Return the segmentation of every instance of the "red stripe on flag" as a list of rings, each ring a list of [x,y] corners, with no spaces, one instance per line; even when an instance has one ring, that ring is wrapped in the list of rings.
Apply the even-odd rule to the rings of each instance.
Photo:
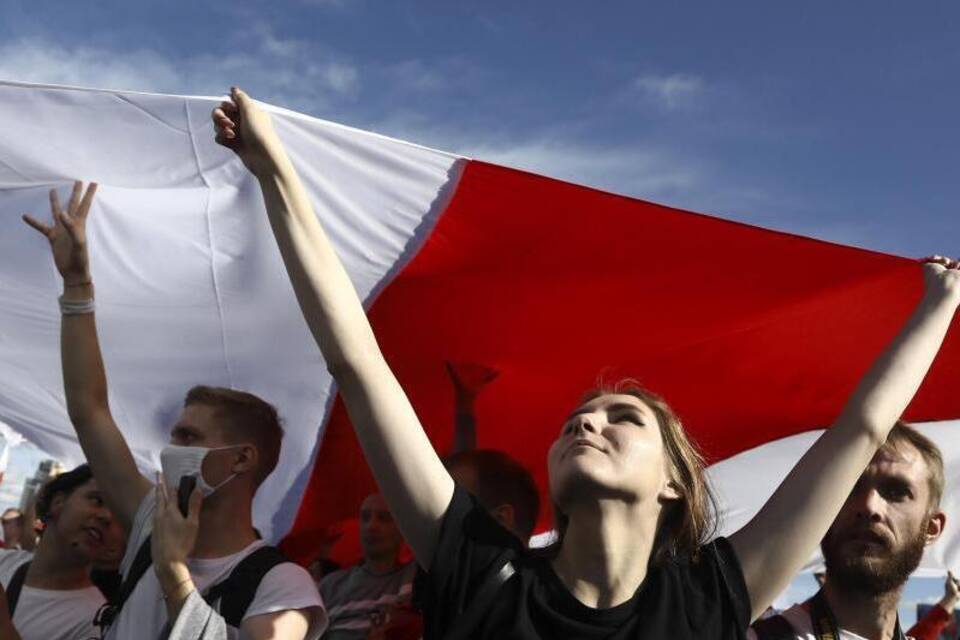
[[[500,376],[482,391],[477,404],[478,446],[504,449],[532,469],[542,490],[546,489],[545,453],[567,415],[598,378],[633,377],[668,399],[711,461],[722,459],[773,439],[830,424],[861,375],[899,329],[922,293],[921,269],[915,261],[763,229],[610,194],[480,162],[470,162],[454,196],[421,250],[379,296],[369,314],[382,348],[439,452],[447,451],[452,440],[453,394],[444,361],[476,362],[499,370]],[[356,517],[360,501],[375,488],[341,402],[337,399],[294,527],[284,543],[287,551],[301,560],[309,554],[316,531],[326,523]],[[954,330],[907,417],[922,421],[960,418],[960,396],[951,388],[960,371],[960,340]]]

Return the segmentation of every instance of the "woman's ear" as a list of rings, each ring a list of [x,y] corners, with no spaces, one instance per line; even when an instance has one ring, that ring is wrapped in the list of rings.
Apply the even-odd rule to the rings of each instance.
[[[66,501],[66,496],[63,492],[55,494],[51,501],[46,520],[47,523],[54,523],[58,520]]]
[[[681,500],[683,496],[683,492],[677,482],[671,479],[667,479],[667,480],[659,492],[658,497],[661,502],[666,501],[670,501]]]

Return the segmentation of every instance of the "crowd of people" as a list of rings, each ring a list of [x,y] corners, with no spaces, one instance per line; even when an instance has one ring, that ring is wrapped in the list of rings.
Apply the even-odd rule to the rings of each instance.
[[[65,208],[51,190],[52,222],[24,219],[47,238],[64,288],[60,298],[63,381],[69,415],[88,463],[54,479],[39,494],[35,512],[42,529],[33,550],[18,547],[32,521],[2,516],[9,547],[0,551],[0,637],[24,639],[177,639],[455,638],[842,639],[934,638],[949,621],[960,589],[951,573],[940,606],[906,633],[900,627],[897,610],[904,583],[949,522],[939,504],[946,480],[937,445],[899,420],[933,362],[960,302],[960,264],[941,256],[924,261],[925,293],[905,326],[865,375],[834,423],[802,457],[750,523],[726,537],[717,537],[713,495],[706,480],[703,458],[666,400],[629,380],[588,392],[560,427],[546,458],[556,535],[545,548],[527,545],[541,511],[538,488],[526,468],[503,452],[477,449],[472,405],[479,389],[496,378],[496,371],[449,366],[457,403],[454,451],[437,453],[379,349],[366,314],[266,113],[238,88],[212,114],[218,142],[234,152],[260,184],[268,218],[302,313],[336,382],[380,491],[365,498],[359,513],[362,562],[340,569],[331,564],[328,540],[308,572],[261,539],[252,519],[252,498],[278,462],[284,434],[276,408],[251,393],[209,386],[187,389],[156,479],[142,476],[110,409],[107,379],[99,346],[86,229],[97,186],[76,184]],[[778,613],[770,605],[820,544],[826,564],[822,587],[812,599]]]

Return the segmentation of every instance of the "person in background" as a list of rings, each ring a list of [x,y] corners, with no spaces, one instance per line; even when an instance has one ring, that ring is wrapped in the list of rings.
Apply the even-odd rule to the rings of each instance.
[[[943,459],[939,448],[922,434],[902,422],[898,422],[856,483],[821,543],[825,566],[825,578],[822,588],[810,600],[786,610],[779,615],[756,623],[748,636],[752,640],[806,640],[832,633],[834,638],[898,639],[904,636],[899,624],[897,609],[904,585],[921,560],[925,548],[936,541],[942,533],[946,522],[940,503],[944,485]]]
[[[329,624],[323,640],[356,640],[380,637],[395,639],[419,637],[421,629],[419,618],[410,608],[413,582],[417,568],[414,562],[400,563],[400,556],[404,541],[384,499],[380,494],[372,494],[363,501],[360,511],[360,538],[364,558],[359,565],[332,573],[324,577],[320,584],[320,591],[328,610]]]
[[[313,579],[318,586],[324,577],[343,568],[340,564],[331,558],[331,554],[335,545],[343,536],[343,530],[341,524],[332,524],[319,531],[317,535],[317,543],[307,565],[307,569]]]
[[[23,537],[25,516],[19,509],[13,507],[5,509],[0,517],[0,524],[3,530],[3,548],[10,549],[20,549]]]
[[[960,580],[949,570],[944,586],[944,594],[940,601],[931,608],[929,612],[907,631],[907,635],[916,640],[938,640],[946,628],[953,622],[955,609],[960,601]]]
[[[475,407],[478,394],[489,384],[498,377],[499,371],[486,366],[474,363],[457,363],[450,361],[446,361],[445,366],[454,390],[454,440],[450,453],[454,454],[465,451],[471,451],[477,449],[477,424]]]
[[[540,504],[539,492],[531,474],[523,465],[502,451],[483,449],[464,451],[447,456],[444,460],[447,470],[458,485],[474,496],[496,521],[525,544],[528,544],[538,519]]]
[[[477,397],[483,389],[498,377],[499,372],[493,368],[473,363],[455,363],[447,361],[445,365],[454,390],[455,411],[454,418],[454,442],[452,450],[443,460],[448,471],[455,482],[478,500],[499,523],[524,543],[528,543],[538,519],[540,505],[539,492],[532,476],[525,467],[505,452],[488,449],[477,449],[477,424],[475,408]]]
[[[23,640],[85,640],[98,635],[93,620],[106,599],[90,580],[90,570],[93,559],[100,551],[113,521],[113,515],[104,503],[101,491],[88,465],[82,465],[49,481],[38,493],[36,511],[44,525],[43,532],[34,553],[22,550],[0,550],[0,581],[10,596],[17,596],[7,612]]]
[[[126,536],[122,527],[116,519],[112,519],[109,527],[105,530],[103,543],[93,558],[91,572],[91,579],[107,600],[114,600],[118,593],[122,582],[122,576],[120,572],[121,564],[126,548]]]

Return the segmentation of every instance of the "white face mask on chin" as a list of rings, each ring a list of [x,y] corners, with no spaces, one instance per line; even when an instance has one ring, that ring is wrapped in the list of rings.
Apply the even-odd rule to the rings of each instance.
[[[183,477],[195,477],[197,487],[204,497],[208,497],[238,475],[234,473],[215,486],[211,486],[204,479],[202,473],[202,463],[209,452],[236,448],[247,445],[234,445],[215,448],[211,448],[188,446],[168,445],[162,449],[160,455],[162,472],[168,487],[174,492],[178,491],[180,482]]]

